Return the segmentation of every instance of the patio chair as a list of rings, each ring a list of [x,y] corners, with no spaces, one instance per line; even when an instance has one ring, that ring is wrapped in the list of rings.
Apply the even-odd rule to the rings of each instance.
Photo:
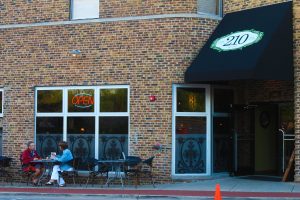
[[[151,182],[154,188],[155,188],[155,185],[153,177],[153,161],[155,157],[153,156],[147,159],[142,161],[142,164],[140,168],[140,173],[141,177],[146,179],[149,178],[151,179]]]
[[[6,182],[10,181],[10,182],[12,186],[12,176],[8,170],[9,166],[10,168],[10,163],[12,159],[13,158],[11,158],[4,156],[0,156],[0,175],[1,177],[6,178]]]
[[[24,181],[25,180],[27,181],[25,181],[28,187],[30,180],[31,182],[31,179],[35,172],[33,171],[25,171],[23,170],[25,166],[25,164],[23,162],[22,158],[22,154],[20,154],[19,158],[21,166],[18,172],[21,177],[20,182],[20,183]]]
[[[124,167],[124,171],[126,179],[127,180],[129,180],[131,176],[135,178],[135,187],[140,184],[140,164],[142,163],[142,159],[140,157],[134,156],[126,156],[125,159]]]
[[[94,185],[94,182],[97,177],[102,178],[104,174],[107,180],[108,176],[109,169],[106,165],[100,164],[99,164],[97,159],[93,158],[89,158],[87,161],[87,165],[89,173],[86,183],[86,188],[91,180],[92,186]]]
[[[71,171],[65,171],[59,172],[59,175],[65,179],[67,179],[71,178],[73,181],[74,186],[76,184],[75,179],[79,176],[78,173],[78,169],[79,163],[81,159],[82,158],[74,158],[71,162],[70,160],[70,164],[73,168],[73,170]],[[81,184],[80,185],[81,187]]]

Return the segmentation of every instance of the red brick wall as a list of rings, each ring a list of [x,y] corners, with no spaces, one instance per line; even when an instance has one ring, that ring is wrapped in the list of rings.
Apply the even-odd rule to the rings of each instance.
[[[252,8],[264,6],[273,4],[285,2],[290,1],[288,0],[266,0],[262,1],[254,0],[224,0],[223,6],[224,8],[224,13],[228,13]]]
[[[30,23],[39,22],[62,21],[68,21],[70,18],[70,0],[42,0],[38,1],[30,0],[19,1],[15,0],[4,0],[0,2],[0,24],[7,24]],[[145,1],[139,0],[125,0],[121,1],[117,0],[101,0],[99,6],[100,14],[100,18],[122,17],[146,15],[168,14],[179,13],[197,13],[197,0],[172,0],[168,1],[162,0],[149,0]]]
[[[55,21],[69,20],[69,8],[70,8],[68,0],[41,0],[37,1],[33,0],[21,0],[23,1],[15,0],[2,0],[0,3],[0,24],[7,24],[30,23],[36,22]]]
[[[106,18],[107,17],[119,17],[130,16],[145,15],[162,14],[185,13],[197,13],[197,0],[173,0],[169,1],[161,0],[149,0],[145,1],[141,0],[132,0],[118,1],[104,0],[100,2],[100,17]]]
[[[162,19],[119,22],[36,27],[0,30],[0,39],[2,47],[0,63],[2,75],[0,86],[5,86],[5,102],[4,106],[5,114],[3,120],[4,154],[10,155],[16,158],[20,151],[20,145],[34,137],[34,86],[98,85],[109,84],[129,84],[131,89],[130,100],[130,107],[131,133],[138,129],[139,137],[138,144],[130,144],[132,155],[140,155],[145,158],[153,154],[152,145],[157,141],[171,148],[172,106],[172,83],[183,83],[184,73],[187,68],[216,25],[218,21],[192,18],[175,18],[173,19]],[[157,173],[163,173],[163,155],[155,160],[155,164]],[[165,178],[169,177],[171,162],[171,151],[168,151]],[[73,49],[80,49],[84,55],[80,58],[71,57],[69,51]],[[156,95],[157,101],[149,102],[149,94]]]

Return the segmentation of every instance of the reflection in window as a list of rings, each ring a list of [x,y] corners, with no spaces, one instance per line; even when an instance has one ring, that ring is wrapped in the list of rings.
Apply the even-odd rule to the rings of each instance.
[[[95,154],[95,117],[68,117],[67,120],[67,133],[69,148],[72,152],[74,157],[80,159],[78,169],[82,170],[86,170],[87,166],[85,161],[89,158],[94,158]]]
[[[214,117],[213,120],[213,150],[214,168],[213,166],[214,172],[223,172],[232,170],[232,145],[233,147],[232,141],[232,137],[231,126],[230,122],[231,122],[229,117]]]
[[[37,112],[62,112],[62,90],[38,90],[37,93]]]
[[[3,138],[2,137],[3,129],[4,128],[0,127],[0,156],[2,156],[2,144]]]
[[[127,112],[127,90],[126,88],[122,89],[101,89],[100,92],[100,112]]]
[[[59,153],[58,143],[63,139],[63,117],[37,117],[36,120],[36,146],[37,150],[41,156],[45,158],[45,157],[49,156],[51,152],[54,152]]]
[[[99,0],[72,0],[72,19],[84,19],[99,18]]]
[[[205,112],[205,89],[203,88],[177,88],[177,112]]]
[[[196,173],[206,173],[206,140],[207,136],[206,131],[206,117],[186,117],[182,116],[180,117],[176,117],[176,145],[175,149],[176,154],[175,159],[176,166],[175,169],[176,173],[181,174],[187,173],[191,174]]]
[[[94,112],[94,90],[92,89],[75,89],[71,90],[68,90],[68,112]]]
[[[100,117],[99,120],[99,133],[102,134],[128,134],[128,117]]]
[[[212,15],[219,15],[219,17],[221,13],[219,12],[221,11],[220,6],[220,0],[198,0],[198,12],[203,13],[209,14]]]
[[[204,117],[176,117],[176,134],[206,134],[206,118]]]
[[[128,117],[99,117],[99,158],[102,159],[117,159],[122,158],[122,152],[124,152],[127,156],[128,146]]]
[[[3,114],[2,108],[3,106],[3,99],[2,101],[3,97],[3,93],[4,92],[0,91],[0,115]]]
[[[214,112],[218,112],[227,113],[231,112],[231,107],[233,103],[234,99],[233,92],[233,90],[227,89],[215,89],[214,92]]]

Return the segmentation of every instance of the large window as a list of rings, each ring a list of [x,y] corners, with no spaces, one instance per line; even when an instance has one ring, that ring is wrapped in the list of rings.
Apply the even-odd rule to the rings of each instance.
[[[210,105],[209,96],[210,88],[206,85],[197,85],[193,86],[183,85],[174,85],[173,88],[173,155],[172,175],[206,175],[210,174]]]
[[[222,0],[198,0],[198,13],[207,15],[211,15],[222,16]]]
[[[126,155],[128,151],[129,115],[129,86],[100,86],[98,87],[72,87],[52,88],[42,87],[36,88],[36,106],[35,110],[36,116],[36,142],[38,152],[44,157],[48,156],[51,152],[55,152],[59,153],[58,142],[62,140],[68,141],[69,147],[74,156],[81,159],[79,169],[83,170],[87,169],[85,160],[89,158],[108,159],[116,159],[121,158],[123,151]]]
[[[88,19],[99,18],[99,0],[71,0],[71,19]]]
[[[4,94],[3,89],[0,89],[0,117],[3,117],[3,102]]]

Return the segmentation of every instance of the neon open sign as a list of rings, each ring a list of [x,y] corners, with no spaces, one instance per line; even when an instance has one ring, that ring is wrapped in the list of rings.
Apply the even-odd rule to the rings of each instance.
[[[94,105],[94,98],[91,94],[81,93],[79,94],[74,95],[72,99],[72,103],[75,107],[82,108],[86,108],[90,107]]]

